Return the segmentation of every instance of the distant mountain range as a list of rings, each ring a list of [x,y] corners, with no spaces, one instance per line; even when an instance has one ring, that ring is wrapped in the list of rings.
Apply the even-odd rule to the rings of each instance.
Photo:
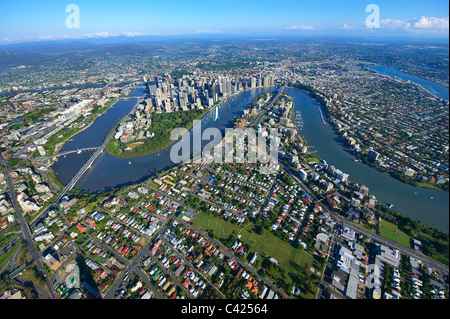
[[[95,56],[99,57],[107,55],[112,56],[123,56],[139,54],[147,54],[153,51],[145,45],[129,43],[127,44],[123,43],[119,44],[112,43],[96,44],[84,41],[69,41],[71,42],[59,41],[49,42],[36,42],[4,45],[0,46],[0,71],[10,67],[24,65],[34,67],[56,61],[54,59],[65,58],[77,60]]]
[[[293,38],[274,35],[262,38],[247,34],[236,35],[216,34],[193,34],[180,36],[151,36],[147,35],[133,36],[112,36],[101,38],[88,38],[77,40],[62,40],[4,44],[0,45],[0,71],[13,67],[24,65],[31,67],[45,66],[61,58],[77,61],[92,57],[116,57],[151,54],[159,50],[158,54],[170,43],[184,43],[195,42],[197,47],[196,54],[203,52],[202,44],[206,48],[220,43],[249,41],[260,46],[271,40],[291,40],[313,42],[331,41],[340,44],[349,44],[358,45],[358,41],[368,42],[390,42],[393,46],[397,42],[401,47],[406,43],[431,43],[440,47],[444,46],[448,47],[448,41],[424,39],[400,38],[367,38],[320,36],[297,37]],[[184,54],[188,55],[194,52],[190,46]],[[368,51],[359,44],[359,50]]]

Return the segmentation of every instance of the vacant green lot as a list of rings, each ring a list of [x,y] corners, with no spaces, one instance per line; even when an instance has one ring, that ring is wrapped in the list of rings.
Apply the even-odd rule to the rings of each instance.
[[[48,291],[45,279],[44,278],[40,273],[35,263],[33,263],[33,264],[26,267],[21,276],[22,277],[27,280],[31,281]]]
[[[202,213],[198,213],[192,221],[195,226],[207,230],[213,230],[217,237],[223,240],[232,235],[238,240],[249,245],[254,250],[258,251],[262,256],[275,258],[279,263],[279,269],[270,274],[275,283],[280,280],[288,284],[292,284],[297,287],[304,288],[304,283],[308,280],[315,280],[310,276],[308,276],[305,268],[315,267],[317,269],[318,264],[312,255],[302,250],[295,248],[288,243],[283,241],[264,229],[261,236],[252,230],[254,224],[249,224],[243,228],[225,221],[222,219]],[[301,289],[303,293],[303,297],[308,298],[315,297],[310,293],[306,293],[306,289]],[[240,239],[235,236],[238,234],[242,235]]]
[[[381,218],[379,230],[379,234],[384,237],[400,244],[406,247],[411,248],[411,237],[406,234],[400,230],[399,230],[397,226],[393,224],[382,219]]]

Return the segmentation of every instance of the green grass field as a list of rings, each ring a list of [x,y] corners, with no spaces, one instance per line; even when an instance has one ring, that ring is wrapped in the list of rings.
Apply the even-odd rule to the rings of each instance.
[[[37,267],[35,263],[33,263],[33,264],[26,267],[21,276],[22,277],[27,280],[29,280],[35,283],[43,288],[48,291],[47,286],[45,280],[41,274],[39,272]]]
[[[238,240],[236,236],[237,234],[241,235],[240,241],[249,245],[253,251],[255,250],[264,256],[275,258],[279,263],[281,270],[272,273],[273,281],[280,280],[299,286],[306,280],[309,279],[304,269],[304,266],[317,268],[317,263],[313,256],[302,250],[295,248],[291,245],[275,236],[268,231],[264,230],[260,236],[252,230],[254,224],[249,224],[243,228],[225,221],[219,218],[202,213],[198,213],[192,221],[194,226],[207,230],[213,230],[219,239],[226,239],[231,234]],[[304,296],[309,298],[314,297],[312,294],[304,294]],[[306,290],[302,289],[303,293]]]
[[[411,248],[411,237],[400,230],[399,230],[397,226],[385,220],[381,219],[380,223],[379,234],[384,237],[400,244],[406,247]]]

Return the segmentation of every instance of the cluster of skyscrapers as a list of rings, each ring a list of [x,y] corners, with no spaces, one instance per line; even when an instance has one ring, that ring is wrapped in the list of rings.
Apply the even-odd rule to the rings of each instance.
[[[147,100],[147,104],[156,109],[157,112],[171,112],[181,110],[200,109],[206,107],[211,107],[216,103],[230,96],[236,92],[261,87],[269,87],[274,85],[274,78],[271,74],[263,75],[264,74],[242,76],[239,74],[206,75],[185,75],[181,78],[174,80],[168,76],[144,78],[147,84],[151,98]]]

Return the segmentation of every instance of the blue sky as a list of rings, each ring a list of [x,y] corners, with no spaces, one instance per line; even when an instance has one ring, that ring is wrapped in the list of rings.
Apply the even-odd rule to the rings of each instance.
[[[105,37],[113,35],[132,35],[145,34],[166,35],[189,34],[269,34],[283,33],[288,34],[334,34],[339,33],[354,34],[405,35],[429,37],[448,37],[448,16],[449,6],[447,0],[397,0],[393,1],[379,0],[257,0],[176,0],[168,1],[160,0],[132,1],[78,0],[22,0],[3,2],[0,6],[0,43],[35,40],[89,37]],[[380,8],[381,28],[368,30],[364,23],[367,17],[366,6],[373,3]],[[80,28],[66,28],[66,6],[73,3],[80,8]]]

